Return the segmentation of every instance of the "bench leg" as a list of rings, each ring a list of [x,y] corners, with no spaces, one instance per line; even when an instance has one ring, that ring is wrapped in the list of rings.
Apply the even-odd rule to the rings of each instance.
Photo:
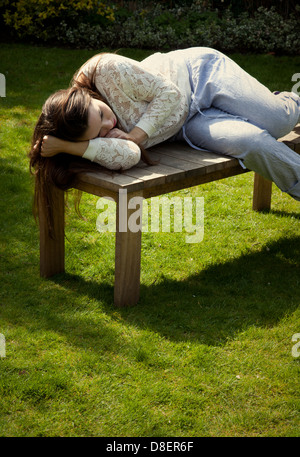
[[[142,197],[143,194],[127,194],[125,191],[125,195],[120,193],[117,203],[116,224],[115,266],[114,304],[119,307],[133,305],[137,303],[139,299],[140,285],[141,249],[141,230],[136,231],[132,231],[129,224],[130,216],[138,210],[141,225],[142,205],[142,198],[140,200],[140,207],[134,211],[128,207],[128,203],[132,197]]]
[[[64,272],[64,192],[61,190],[53,186],[50,191],[51,193],[51,204],[53,213],[54,233],[54,238],[51,238],[48,231],[47,214],[42,204],[39,205],[39,215],[40,237],[40,275],[43,277],[49,277],[58,273]]]
[[[272,181],[266,179],[257,173],[254,173],[254,181],[253,200],[253,204],[252,208],[256,211],[269,210],[271,205],[272,182]]]

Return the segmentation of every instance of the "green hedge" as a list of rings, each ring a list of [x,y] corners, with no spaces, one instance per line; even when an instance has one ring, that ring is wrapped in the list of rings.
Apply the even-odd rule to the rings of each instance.
[[[104,47],[114,48],[119,47],[134,47],[148,49],[168,50],[192,46],[208,46],[227,52],[271,52],[289,54],[299,54],[300,48],[299,19],[300,8],[296,7],[293,13],[284,18],[274,7],[269,8],[259,7],[254,13],[242,12],[237,15],[230,7],[222,10],[212,8],[213,1],[206,8],[200,0],[188,5],[167,8],[166,3],[160,4],[153,7],[146,6],[137,8],[133,11],[123,7],[94,0],[19,0],[15,2],[4,1],[0,9],[3,33],[2,40],[19,40],[34,43],[69,46],[79,48],[98,49]]]

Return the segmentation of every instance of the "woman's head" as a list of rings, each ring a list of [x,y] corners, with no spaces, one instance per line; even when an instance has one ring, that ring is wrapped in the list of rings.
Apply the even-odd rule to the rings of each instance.
[[[32,141],[31,150],[29,154],[31,171],[45,165],[45,159],[41,155],[42,140],[45,135],[51,135],[64,140],[73,141],[82,141],[105,136],[117,123],[117,119],[113,112],[101,97],[101,96],[87,88],[74,86],[67,89],[63,89],[56,92],[49,97],[44,104],[40,115],[34,130]],[[72,159],[65,154],[60,154],[56,157],[55,162],[61,162],[64,166]]]
[[[36,127],[37,129],[46,130],[48,135],[50,134],[66,140],[74,141],[78,137],[85,132],[88,124],[88,112],[91,101],[91,97],[85,89],[71,88],[58,91],[50,96],[43,105],[42,112]]]
[[[89,140],[98,137],[104,137],[117,123],[117,119],[115,115],[108,105],[98,95],[85,88],[74,86],[68,89],[58,91],[50,96],[43,105],[42,112],[36,125],[33,137],[33,141],[38,153],[40,152],[40,144],[44,135],[52,135],[65,140],[74,141],[78,141]]]
[[[50,96],[43,105],[42,111],[35,128],[33,141],[38,141],[41,135],[53,135],[65,140],[74,141],[78,140],[85,135],[89,125],[89,116],[91,105],[93,105],[93,99],[88,90],[76,87],[70,87],[72,88],[59,90]]]

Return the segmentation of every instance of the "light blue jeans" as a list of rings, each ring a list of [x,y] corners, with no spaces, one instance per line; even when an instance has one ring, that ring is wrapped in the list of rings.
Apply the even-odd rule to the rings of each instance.
[[[242,166],[257,172],[266,178],[271,180],[283,191],[300,201],[300,156],[285,145],[277,140],[291,131],[300,120],[300,99],[297,94],[286,92],[275,95],[268,89],[238,66],[235,62],[223,54],[210,48],[192,48],[185,51],[185,60],[189,71],[192,96],[189,115],[185,124],[174,139],[185,139],[193,148],[201,150],[208,150],[238,158]]]

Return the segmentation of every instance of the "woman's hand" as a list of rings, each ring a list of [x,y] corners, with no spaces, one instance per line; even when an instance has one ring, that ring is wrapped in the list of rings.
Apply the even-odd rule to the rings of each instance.
[[[121,139],[132,140],[132,139],[129,134],[117,128],[113,128],[106,134],[105,138],[117,138]]]
[[[88,146],[89,141],[84,141],[76,142],[63,140],[51,135],[45,135],[43,138],[41,148],[41,156],[47,158],[54,156],[60,153],[65,153],[82,157]]]
[[[51,157],[59,153],[64,152],[65,152],[66,146],[65,141],[51,135],[45,135],[43,138],[41,146],[41,156],[44,157]]]
[[[130,140],[134,142],[139,145],[145,141],[148,137],[148,136],[143,130],[138,127],[134,127],[131,131],[131,132],[127,133],[117,128],[113,128],[113,129],[109,131],[105,138],[116,138]]]

